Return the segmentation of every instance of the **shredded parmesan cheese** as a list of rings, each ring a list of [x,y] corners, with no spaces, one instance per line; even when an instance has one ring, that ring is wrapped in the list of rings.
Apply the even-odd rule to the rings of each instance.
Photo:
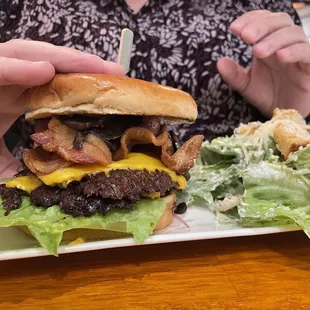
[[[280,127],[284,128],[283,135],[290,135],[290,144],[306,146],[310,140],[310,132],[310,128],[296,110],[284,110],[276,109],[273,117],[271,120],[264,123],[256,122],[252,122],[245,125],[241,124],[235,131],[235,136],[251,136],[251,145],[240,145],[244,155],[245,162],[249,164],[250,158],[268,148],[268,142],[266,138],[269,136],[273,138],[277,144],[277,146],[286,159],[289,154],[283,154],[281,145],[278,145],[277,137],[278,129]],[[246,146],[250,146],[255,149],[255,155],[254,151],[248,151]],[[284,137],[281,141],[282,143],[288,140]],[[294,149],[288,146],[287,149],[294,151]]]
[[[234,207],[238,206],[241,201],[241,195],[236,196],[227,197],[223,200],[221,201],[216,201],[214,204],[214,208],[219,211],[221,212],[225,212],[229,210],[234,208]]]

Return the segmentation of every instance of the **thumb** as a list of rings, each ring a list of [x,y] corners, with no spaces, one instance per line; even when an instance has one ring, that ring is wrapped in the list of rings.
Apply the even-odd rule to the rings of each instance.
[[[242,94],[246,91],[248,85],[250,80],[250,77],[249,70],[242,67],[231,59],[231,58],[226,57],[221,59],[217,62],[217,68],[219,72],[224,80],[228,85]]]

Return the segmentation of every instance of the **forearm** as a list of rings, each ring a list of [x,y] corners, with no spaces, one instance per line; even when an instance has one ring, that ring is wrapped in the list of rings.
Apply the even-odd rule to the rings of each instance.
[[[0,141],[0,179],[11,177],[16,174],[20,167],[21,167],[21,163],[17,160],[14,157],[8,150],[2,138]]]

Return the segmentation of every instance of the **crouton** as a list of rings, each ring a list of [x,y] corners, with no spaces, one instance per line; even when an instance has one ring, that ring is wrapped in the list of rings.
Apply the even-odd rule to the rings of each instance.
[[[291,153],[297,151],[300,147],[304,147],[310,144],[310,135],[307,130],[294,121],[288,121],[284,122],[279,122],[275,128],[273,136],[278,148],[286,160]]]
[[[262,124],[261,122],[250,122],[252,123],[245,124],[241,124],[235,131],[235,135],[249,136],[254,134],[256,131]]]
[[[296,110],[290,109],[278,109],[278,108],[274,110],[273,116],[271,120],[273,122],[277,120],[283,119],[290,120],[298,124],[302,125],[306,125],[306,123],[304,119]]]

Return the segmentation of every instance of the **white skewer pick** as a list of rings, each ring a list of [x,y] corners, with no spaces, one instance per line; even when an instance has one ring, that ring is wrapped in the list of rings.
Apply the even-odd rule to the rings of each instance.
[[[133,42],[133,32],[129,29],[126,28],[122,30],[118,55],[118,64],[122,65],[125,70],[125,74],[129,73],[130,65],[131,53]]]

